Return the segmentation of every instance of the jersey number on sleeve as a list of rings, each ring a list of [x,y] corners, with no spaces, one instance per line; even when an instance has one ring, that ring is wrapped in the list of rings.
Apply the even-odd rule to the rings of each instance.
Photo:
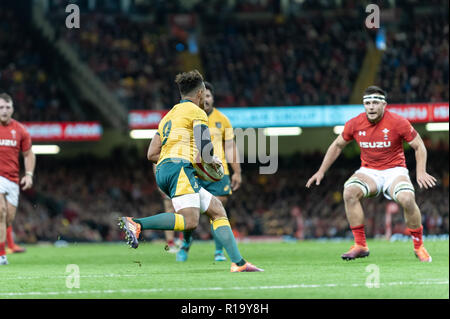
[[[163,127],[163,134],[162,147],[166,143],[171,130],[172,124],[171,120],[167,121]]]

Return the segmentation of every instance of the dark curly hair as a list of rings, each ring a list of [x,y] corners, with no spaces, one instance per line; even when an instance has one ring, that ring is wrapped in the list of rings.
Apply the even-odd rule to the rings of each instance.
[[[193,70],[186,72],[180,73],[176,75],[175,81],[178,86],[180,92],[182,96],[187,95],[200,87],[203,83],[203,78],[199,71],[197,70]]]

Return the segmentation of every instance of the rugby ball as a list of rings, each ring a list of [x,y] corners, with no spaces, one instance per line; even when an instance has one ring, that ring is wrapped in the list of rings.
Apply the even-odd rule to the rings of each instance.
[[[202,158],[200,161],[200,157],[198,154],[197,156],[193,166],[196,171],[198,177],[203,180],[210,182],[215,182],[219,181],[223,178],[224,174],[224,169],[222,164],[218,165],[219,164],[212,164],[204,162]]]

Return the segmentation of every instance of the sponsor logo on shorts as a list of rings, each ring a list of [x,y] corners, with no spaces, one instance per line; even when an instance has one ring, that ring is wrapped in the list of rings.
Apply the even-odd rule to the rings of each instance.
[[[391,145],[391,141],[385,141],[383,142],[361,142],[359,143],[361,148],[389,148]]]

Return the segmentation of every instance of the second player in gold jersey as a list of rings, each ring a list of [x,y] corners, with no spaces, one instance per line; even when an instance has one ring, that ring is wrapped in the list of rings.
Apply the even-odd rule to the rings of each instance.
[[[229,169],[227,164],[226,166],[227,161],[225,155],[225,141],[233,141],[234,137],[233,128],[228,118],[221,112],[215,108],[214,107],[208,116],[208,125],[210,130],[211,136],[211,140],[213,144],[214,148],[214,153],[221,160],[224,165],[224,174],[229,176]]]

